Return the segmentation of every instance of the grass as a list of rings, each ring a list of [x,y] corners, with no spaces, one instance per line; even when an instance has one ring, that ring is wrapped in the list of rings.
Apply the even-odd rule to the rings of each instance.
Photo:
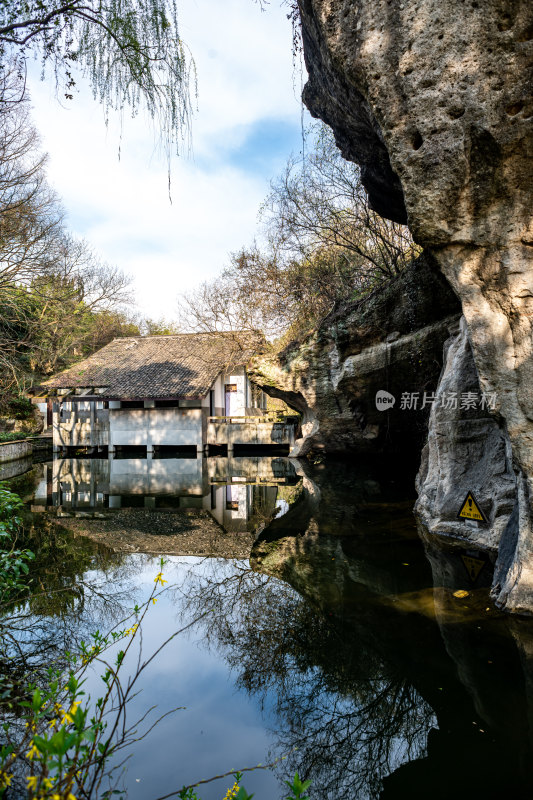
[[[4,443],[9,442],[22,440],[36,435],[35,433],[25,432],[0,432],[0,443]]]

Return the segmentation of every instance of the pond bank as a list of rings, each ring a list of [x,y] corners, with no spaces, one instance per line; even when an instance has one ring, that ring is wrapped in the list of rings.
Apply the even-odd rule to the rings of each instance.
[[[0,464],[27,458],[32,455],[33,450],[31,442],[22,439],[16,441],[0,443]]]

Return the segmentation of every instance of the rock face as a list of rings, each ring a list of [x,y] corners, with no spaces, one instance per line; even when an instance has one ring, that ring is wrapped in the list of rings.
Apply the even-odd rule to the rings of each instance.
[[[304,342],[291,347],[279,357],[257,359],[249,372],[251,377],[273,396],[280,397],[302,414],[302,434],[291,454],[295,456],[324,450],[329,453],[400,452],[417,467],[420,450],[425,439],[429,412],[442,364],[442,346],[458,319],[459,305],[455,296],[430,259],[421,256],[410,269],[370,298],[326,320],[317,332]],[[376,394],[384,391],[395,399],[394,405],[377,406]],[[402,396],[416,396],[416,407],[402,408]]]
[[[482,391],[496,394],[496,414],[507,430],[519,479],[521,516],[516,534],[523,544],[516,546],[524,556],[533,550],[530,536],[533,516],[533,230],[531,218],[533,175],[533,101],[531,83],[533,47],[533,7],[529,0],[474,0],[460,4],[445,0],[300,0],[304,49],[309,78],[303,98],[310,111],[331,125],[344,156],[361,164],[363,180],[375,210],[392,219],[408,222],[415,239],[432,253],[460,299]],[[533,575],[515,564],[525,591],[533,591]]]
[[[465,320],[463,316],[456,331],[445,344],[445,358],[436,398],[430,414],[428,440],[423,450],[417,485],[419,496],[415,509],[431,535],[445,539],[456,538],[460,546],[465,541],[472,547],[490,551],[498,556],[492,593],[496,603],[510,612],[532,613],[533,607],[531,588],[533,584],[533,534],[528,500],[527,481],[521,470],[514,465],[510,441],[502,420],[482,408],[467,409],[449,402],[448,398],[468,392],[479,396],[480,389]],[[487,519],[486,523],[470,522],[456,517],[468,491],[473,493]]]
[[[532,599],[530,595],[532,554],[530,550],[531,534],[523,474],[515,474],[510,442],[502,423],[490,413],[487,407],[461,407],[461,403],[449,401],[468,393],[479,396],[480,389],[465,320],[462,318],[456,331],[445,344],[445,361],[436,397],[430,415],[428,441],[424,448],[417,483],[419,498],[415,508],[430,534],[446,540],[455,538],[461,546],[465,541],[472,547],[499,554],[493,588],[493,597],[498,604],[514,611],[531,612]],[[486,518],[486,522],[468,521],[457,517],[465,500],[467,492],[472,492]]]
[[[430,415],[428,439],[422,454],[422,462],[417,481],[418,499],[416,510],[432,534],[446,537],[457,536],[475,546],[481,545],[496,552],[514,507],[516,496],[516,482],[508,440],[501,426],[485,404],[477,403],[471,407],[461,403],[461,396],[480,397],[480,389],[464,318],[462,318],[455,332],[445,344],[445,361],[436,396]],[[459,518],[458,514],[469,491],[473,493],[475,499],[488,520],[485,524]]]
[[[42,432],[43,428],[43,415],[36,406],[32,406],[30,415],[24,419],[19,419],[13,416],[0,416],[0,432],[19,433],[25,433],[38,434]]]

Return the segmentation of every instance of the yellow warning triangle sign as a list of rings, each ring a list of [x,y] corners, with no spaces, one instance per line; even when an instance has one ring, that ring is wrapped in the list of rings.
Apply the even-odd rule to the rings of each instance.
[[[471,581],[474,583],[479,575],[485,564],[484,560],[471,557],[465,555],[461,555],[462,560],[466,569],[468,575]]]
[[[459,518],[475,520],[478,521],[487,522],[487,519],[475,499],[472,492],[468,492],[464,502],[458,515]]]

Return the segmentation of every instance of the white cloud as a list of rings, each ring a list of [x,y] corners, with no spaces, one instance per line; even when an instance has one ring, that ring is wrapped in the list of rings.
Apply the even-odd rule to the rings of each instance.
[[[267,192],[272,165],[281,166],[297,136],[302,106],[294,93],[290,27],[285,10],[274,3],[264,12],[251,0],[181,0],[181,34],[193,53],[198,71],[199,109],[192,126],[194,157],[172,159],[172,206],[168,200],[166,159],[157,150],[150,122],[141,117],[132,120],[125,116],[122,143],[118,119],[112,119],[106,131],[101,110],[85,87],[67,109],[55,102],[49,85],[32,78],[30,84],[35,122],[50,155],[49,178],[64,202],[73,232],[86,237],[102,257],[134,275],[139,308],[149,316],[174,315],[178,293],[217,273],[229,254],[254,237],[258,207]],[[273,142],[261,163],[261,128],[280,125],[279,147]],[[252,151],[258,157],[240,162],[234,149],[246,144],[253,133]]]

